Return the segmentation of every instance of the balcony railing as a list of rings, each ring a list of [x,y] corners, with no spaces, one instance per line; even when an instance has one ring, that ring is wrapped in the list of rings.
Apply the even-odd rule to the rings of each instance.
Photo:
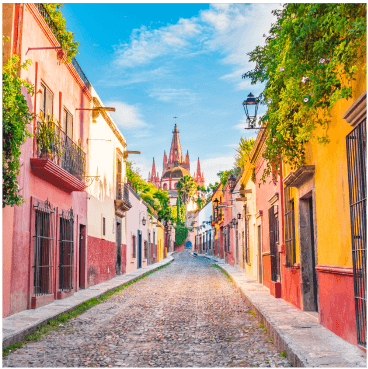
[[[123,182],[121,183],[117,182],[117,194],[116,199],[119,200],[123,200],[128,203],[130,204],[129,197],[129,193],[128,184]]]
[[[66,135],[64,131],[62,131],[60,127],[53,123],[49,122],[53,127],[54,133],[55,133],[53,137],[48,137],[48,139],[43,142],[37,142],[37,157],[50,159],[53,162],[58,165],[78,179],[83,182],[83,178],[85,174],[86,159],[86,155],[83,150]]]
[[[42,16],[52,32],[59,42],[62,47],[63,49],[64,47],[64,43],[62,39],[59,34],[57,25],[54,23],[48,12],[42,3],[38,3],[34,5],[36,5],[38,10]],[[83,81],[89,91],[90,91],[91,87],[91,85],[75,58],[72,58],[72,64]]]

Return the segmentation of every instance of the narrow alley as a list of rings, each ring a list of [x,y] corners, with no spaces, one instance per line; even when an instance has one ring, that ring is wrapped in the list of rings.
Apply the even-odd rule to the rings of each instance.
[[[103,303],[92,308],[77,318],[70,320],[60,332],[52,331],[50,335],[37,342],[32,342],[3,359],[3,367],[77,367],[81,366],[138,367],[223,367],[227,366],[290,367],[289,361],[281,356],[258,321],[252,314],[234,286],[221,271],[208,259],[191,257],[188,252],[176,253],[174,262],[167,267],[152,274],[111,297]]]

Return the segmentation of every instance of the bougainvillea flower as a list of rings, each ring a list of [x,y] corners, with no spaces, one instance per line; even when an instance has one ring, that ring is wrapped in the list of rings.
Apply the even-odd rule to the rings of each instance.
[[[280,67],[280,70],[278,71],[283,72],[284,71],[284,67]]]
[[[320,64],[324,64],[325,63],[325,59],[323,58],[322,57],[319,61]]]
[[[309,98],[304,98],[304,101],[305,103],[309,101]]]

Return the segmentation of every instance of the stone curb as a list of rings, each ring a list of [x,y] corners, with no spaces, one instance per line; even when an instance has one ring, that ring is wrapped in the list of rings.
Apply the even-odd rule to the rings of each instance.
[[[72,296],[61,300],[56,300],[52,303],[36,309],[29,310],[25,310],[19,313],[3,318],[3,334],[2,345],[3,349],[24,340],[31,332],[44,324],[48,324],[48,320],[56,318],[60,314],[73,310],[77,306],[94,298],[98,298],[107,292],[116,290],[118,287],[123,286],[149,272],[155,271],[160,267],[166,265],[175,259],[171,256],[177,252],[170,252],[167,257],[159,262],[123,275],[79,291]],[[19,326],[15,331],[14,327]]]
[[[227,273],[232,280],[244,299],[251,309],[256,313],[259,320],[263,323],[267,330],[267,334],[272,338],[276,346],[279,351],[286,351],[287,357],[294,367],[367,367],[366,354],[357,347],[345,341],[326,328],[319,324],[317,320],[282,299],[277,299],[271,296],[267,288],[256,281],[238,268],[231,266],[220,261],[213,257],[206,257],[212,259],[221,269]],[[291,324],[300,324],[296,327]]]

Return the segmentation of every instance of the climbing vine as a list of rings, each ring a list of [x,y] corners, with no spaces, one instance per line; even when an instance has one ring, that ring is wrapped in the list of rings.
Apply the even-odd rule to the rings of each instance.
[[[267,126],[268,135],[264,156],[268,163],[263,175],[263,179],[279,170],[280,157],[293,167],[303,164],[305,160],[305,143],[316,139],[321,143],[329,143],[328,128],[331,116],[331,110],[339,99],[352,97],[352,83],[358,70],[365,68],[366,38],[366,4],[350,3],[330,4],[324,3],[284,4],[284,9],[272,11],[278,20],[272,26],[264,47],[258,46],[248,54],[251,61],[256,63],[255,68],[244,74],[242,78],[250,78],[252,83],[266,82],[266,87],[260,97],[260,102],[267,105],[268,111],[261,119],[261,123]],[[317,131],[317,127],[323,128]]]
[[[182,245],[187,237],[189,230],[188,228],[183,225],[176,225],[175,228],[175,245]]]
[[[42,3],[42,5],[51,19],[56,28],[54,31],[57,38],[66,54],[68,62],[71,62],[72,58],[79,52],[77,50],[78,42],[74,41],[74,37],[75,33],[68,31],[66,27],[66,22],[61,9],[64,5],[60,3]]]
[[[29,111],[26,99],[21,90],[31,95],[35,94],[33,85],[18,76],[18,72],[22,69],[27,69],[27,66],[31,64],[31,60],[27,60],[21,64],[18,55],[12,55],[3,67],[3,142],[3,158],[2,162],[3,168],[3,208],[8,205],[11,206],[19,205],[25,201],[20,194],[17,178],[20,170],[20,146],[26,142],[27,138],[32,136],[28,129],[28,123],[34,118],[34,114]]]

